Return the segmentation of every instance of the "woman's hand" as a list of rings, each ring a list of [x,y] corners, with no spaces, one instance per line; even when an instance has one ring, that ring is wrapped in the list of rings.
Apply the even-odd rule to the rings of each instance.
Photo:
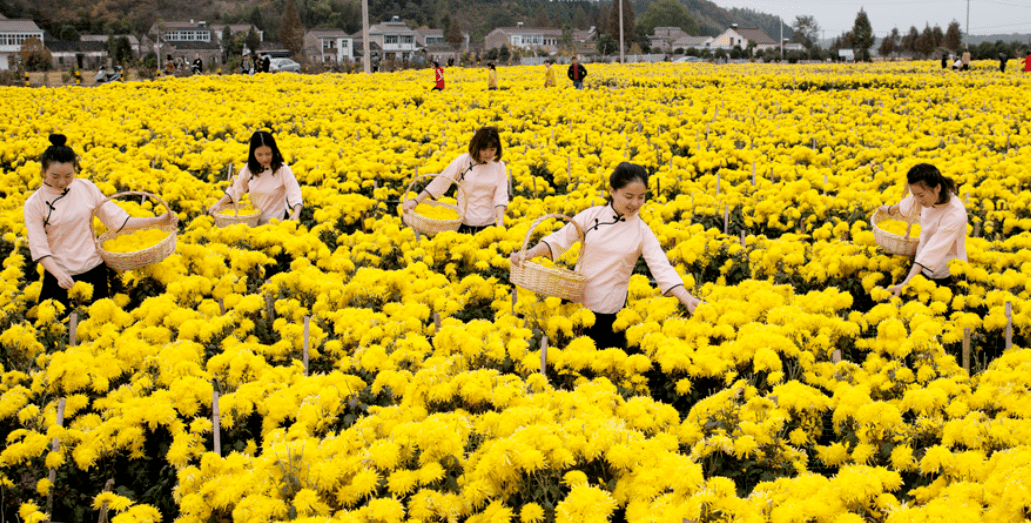
[[[407,213],[414,210],[420,203],[415,199],[406,199],[402,206],[403,212]]]
[[[516,266],[521,266],[522,262],[528,258],[526,251],[514,251],[510,257],[511,265]]]
[[[219,212],[223,207],[223,206],[220,201],[212,206],[208,209],[208,214],[212,216],[213,216]]]
[[[685,300],[683,302],[689,313],[693,316],[697,307],[702,303],[700,299],[696,297],[692,296],[687,296],[689,297]]]
[[[57,270],[59,271],[54,271],[53,275],[56,279],[59,285],[59,287],[66,290],[71,289],[75,282],[67,273],[61,270]]]
[[[905,286],[904,282],[903,284],[899,284],[885,289],[893,293],[894,297],[900,297],[903,290]]]
[[[879,207],[879,211],[890,214],[891,210],[890,212],[892,206],[890,205],[883,205]]]

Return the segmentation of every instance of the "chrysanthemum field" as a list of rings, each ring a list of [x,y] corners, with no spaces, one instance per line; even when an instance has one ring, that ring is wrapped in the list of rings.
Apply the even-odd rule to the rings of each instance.
[[[926,61],[875,65],[592,65],[586,91],[543,89],[543,67],[504,68],[499,91],[486,91],[486,70],[448,69],[446,92],[432,93],[428,71],[370,75],[206,77],[82,88],[1,89],[0,310],[0,520],[42,522],[51,498],[54,521],[92,521],[108,510],[115,523],[136,522],[594,522],[1022,522],[1031,518],[1031,183],[1028,77],[981,67],[959,75]],[[616,325],[627,332],[630,350],[598,350],[581,332],[594,315],[579,306],[512,290],[507,256],[520,247],[533,220],[547,213],[574,214],[599,202],[612,167],[627,159],[653,172],[650,198],[642,213],[693,293],[705,300],[694,317],[654,288],[642,263]],[[82,158],[81,173],[108,194],[132,189],[161,195],[179,215],[177,252],[157,265],[122,273],[114,299],[77,307],[76,345],[69,345],[69,322],[49,303],[37,308],[40,276],[28,253],[21,206],[41,182],[39,158],[50,132],[62,132]],[[927,160],[957,181],[970,216],[969,263],[952,262],[956,292],[919,278],[897,299],[883,289],[903,279],[910,262],[877,248],[868,218],[879,204],[898,202],[908,167]],[[514,189],[505,229],[420,238],[397,217],[399,201],[413,174],[439,173],[482,125],[498,125]],[[246,161],[247,138],[258,128],[271,128],[303,188],[303,219],[256,227],[216,228],[205,210],[223,194],[229,165]],[[963,329],[970,329],[971,372],[962,367]],[[306,316],[310,351],[307,375],[302,360]],[[534,237],[560,226],[546,221]],[[1014,346],[1005,351],[1007,321]]]

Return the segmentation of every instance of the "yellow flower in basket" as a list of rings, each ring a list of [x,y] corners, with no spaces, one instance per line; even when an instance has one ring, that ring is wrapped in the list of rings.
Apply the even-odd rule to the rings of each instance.
[[[444,221],[452,220],[456,220],[460,218],[459,213],[453,209],[439,206],[433,206],[425,204],[420,204],[415,208],[415,212],[427,218]]]
[[[125,253],[141,251],[158,244],[170,235],[168,231],[157,229],[146,229],[136,231],[130,234],[126,234],[104,242],[103,246],[104,250],[113,253]]]
[[[906,230],[908,225],[907,222],[899,220],[886,220],[878,223],[877,227],[884,231],[901,236],[905,236]],[[909,237],[916,238],[920,235],[920,224],[913,224],[910,229]]]
[[[233,216],[237,215],[244,216],[248,216],[257,214],[261,211],[249,204],[243,204],[239,206],[238,211],[231,205],[225,207],[218,211],[218,214],[222,215]]]

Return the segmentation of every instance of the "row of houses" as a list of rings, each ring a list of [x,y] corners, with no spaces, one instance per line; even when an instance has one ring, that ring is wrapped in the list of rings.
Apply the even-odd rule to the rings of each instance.
[[[197,56],[210,66],[221,65],[226,47],[221,38],[227,27],[230,35],[255,31],[261,44],[253,51],[285,56],[290,54],[279,42],[266,42],[262,31],[249,24],[208,24],[204,20],[156,22],[142,38],[126,34],[136,57],[153,52],[163,60],[169,56],[191,60]],[[446,41],[442,29],[410,28],[397,17],[369,27],[370,53],[374,60],[426,61],[455,59],[472,48],[469,35],[464,32],[462,42],[456,48]],[[84,35],[79,41],[69,42],[52,39],[31,20],[9,20],[0,16],[0,70],[12,67],[23,42],[37,37],[51,53],[55,67],[95,68],[107,58],[107,35]],[[594,55],[598,35],[595,29],[576,30],[566,37],[561,29],[528,27],[520,23],[515,26],[495,28],[485,36],[482,51],[506,47],[513,50],[554,54],[564,45],[571,47],[575,54]],[[733,25],[717,37],[692,36],[675,27],[658,27],[649,38],[651,48],[667,53],[679,49],[731,49],[737,46],[745,48],[753,41],[757,50],[779,48],[780,44],[757,28]],[[343,62],[360,58],[364,46],[361,32],[350,34],[340,29],[313,29],[305,33],[303,54],[309,60],[319,62]],[[801,44],[785,44],[785,50],[801,49]]]

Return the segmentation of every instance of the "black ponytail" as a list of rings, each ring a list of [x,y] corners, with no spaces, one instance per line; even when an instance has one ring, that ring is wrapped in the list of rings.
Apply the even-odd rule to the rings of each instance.
[[[927,163],[921,163],[912,167],[907,174],[907,183],[911,185],[916,184],[920,184],[929,190],[937,186],[941,187],[936,204],[944,204],[949,202],[950,195],[954,194],[958,195],[958,186],[951,178],[944,176],[934,165]]]
[[[72,148],[66,145],[67,141],[67,136],[60,134],[50,134],[49,139],[52,145],[45,150],[40,159],[43,171],[46,172],[50,165],[56,163],[71,163],[76,170],[78,169],[78,158]]]

